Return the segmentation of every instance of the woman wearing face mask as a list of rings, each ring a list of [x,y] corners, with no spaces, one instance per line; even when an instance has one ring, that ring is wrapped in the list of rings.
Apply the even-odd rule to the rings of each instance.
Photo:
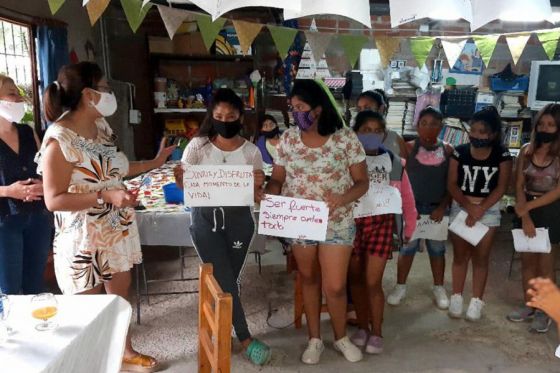
[[[443,126],[442,122],[443,116],[439,111],[431,107],[427,107],[420,113],[417,127],[418,135],[417,139],[407,143],[407,151],[409,155],[406,164],[406,169],[410,178],[418,213],[429,216],[434,222],[440,222],[447,213],[451,198],[447,190],[448,161],[454,149],[450,145],[442,142],[438,138]],[[432,293],[437,307],[441,309],[447,309],[450,304],[444,287],[445,257],[445,241],[425,240],[428,250],[433,277]],[[397,284],[387,299],[388,304],[395,306],[399,305],[406,295],[406,282],[416,253],[420,245],[420,240],[416,239],[400,249],[398,263]]]
[[[142,260],[140,242],[133,208],[136,204],[136,194],[126,190],[122,178],[137,175],[162,166],[175,147],[163,148],[164,140],[157,157],[150,161],[129,162],[124,154],[116,148],[112,131],[104,117],[110,116],[117,110],[117,101],[98,65],[88,62],[84,62],[63,67],[58,74],[58,80],[48,86],[44,96],[45,117],[53,123],[47,130],[37,160],[44,179],[45,201],[48,209],[55,212],[55,225],[56,231],[54,243],[56,277],[60,288],[64,294],[98,294],[104,292],[127,298],[131,282],[130,269]],[[158,362],[153,358],[137,352],[132,348],[130,334],[126,341],[122,367],[124,371],[153,372],[158,368]]]
[[[369,185],[363,147],[352,130],[344,126],[342,119],[325,87],[312,80],[296,80],[291,95],[294,121],[298,127],[288,129],[282,136],[278,148],[278,158],[274,166],[271,179],[267,185],[267,193],[312,200],[325,201],[330,209],[326,240],[322,242],[295,239],[291,240],[293,253],[303,280],[303,301],[308,327],[309,343],[301,358],[305,364],[317,364],[324,348],[320,335],[321,293],[325,294],[335,338],[335,349],[341,352],[348,361],[355,362],[362,359],[362,352],[346,337],[346,315],[347,297],[346,290],[347,272],[355,234],[355,225],[352,213],[353,202],[366,193]]]
[[[357,229],[354,242],[354,249],[350,264],[349,279],[352,297],[358,321],[358,331],[350,338],[355,345],[365,348],[366,353],[375,354],[380,354],[383,350],[382,326],[385,300],[382,284],[382,280],[387,261],[392,258],[394,243],[393,235],[396,227],[395,214],[383,214],[363,217],[355,219]],[[402,199],[402,207],[405,219],[405,236],[404,241],[408,241],[414,232],[417,216],[413,194],[406,172],[395,175],[392,171],[396,163],[401,164],[401,159],[396,157],[382,146],[382,142],[385,126],[385,120],[381,114],[371,111],[363,111],[357,115],[354,129],[367,154],[366,159],[370,185],[391,185],[400,191]],[[374,328],[369,330],[370,319]]]
[[[466,313],[466,319],[472,321],[479,320],[485,304],[482,300],[487,280],[490,251],[495,237],[496,230],[500,225],[501,216],[499,202],[506,190],[511,173],[512,163],[510,153],[501,143],[501,119],[496,109],[492,106],[475,113],[471,120],[470,137],[470,144],[464,144],[456,147],[449,164],[448,189],[453,199],[450,214],[451,222],[462,209],[468,214],[466,221],[467,226],[472,226],[478,221],[490,229],[475,247],[450,231],[450,236],[454,251],[452,274],[453,289],[448,312],[451,318],[461,318],[463,311],[463,293],[469,262],[472,261],[473,275],[472,297]]]
[[[257,146],[261,152],[263,159],[264,163],[270,166],[273,166],[274,161],[277,157],[277,150],[276,148],[279,142],[280,134],[281,134],[280,129],[276,120],[272,115],[265,115],[261,123],[259,130],[259,135],[256,142]]]
[[[522,148],[517,164],[516,173],[516,211],[521,219],[523,231],[529,237],[535,237],[535,228],[543,227],[548,229],[550,241],[554,246],[549,254],[539,253],[522,253],[522,282],[526,302],[531,299],[527,292],[530,280],[536,277],[548,278],[555,282],[555,251],[560,241],[560,161],[559,157],[560,151],[560,104],[548,104],[536,116],[530,142]],[[514,322],[523,322],[533,319],[530,330],[542,333],[547,332],[551,324],[551,319],[543,312],[523,305],[509,314],[507,318]]]
[[[357,105],[358,113],[367,110],[378,112],[385,117],[388,109],[387,98],[382,90],[375,90],[373,91],[365,91],[360,94],[357,101]],[[384,147],[396,155],[401,157],[406,158],[406,148],[404,140],[401,136],[394,131],[390,130],[385,130],[383,142]]]
[[[24,102],[13,80],[6,76],[0,74],[0,290],[7,294],[35,294],[43,291],[43,274],[51,244],[53,221],[42,200],[43,192],[43,185],[37,174],[34,158],[40,144],[31,126],[19,124],[25,113]]]
[[[190,230],[194,245],[202,261],[213,264],[215,277],[224,292],[230,293],[233,298],[233,325],[237,338],[241,343],[249,360],[257,365],[266,364],[271,356],[270,348],[260,341],[251,337],[239,293],[240,276],[246,259],[249,247],[255,234],[255,221],[250,207],[217,207],[191,208],[192,223]],[[264,180],[262,168],[262,157],[258,148],[239,135],[242,128],[244,108],[242,100],[230,89],[219,89],[214,95],[207,116],[196,137],[188,145],[182,157],[183,167],[187,168],[191,165],[252,165],[254,169],[255,200],[260,202]],[[183,169],[179,167],[174,171],[178,185],[182,188]]]

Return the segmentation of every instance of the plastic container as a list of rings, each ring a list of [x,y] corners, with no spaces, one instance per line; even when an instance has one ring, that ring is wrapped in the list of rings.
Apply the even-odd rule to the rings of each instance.
[[[166,203],[175,204],[183,204],[184,202],[184,195],[183,190],[179,189],[176,184],[177,183],[171,183],[167,184],[162,187],[164,194],[164,196]]]

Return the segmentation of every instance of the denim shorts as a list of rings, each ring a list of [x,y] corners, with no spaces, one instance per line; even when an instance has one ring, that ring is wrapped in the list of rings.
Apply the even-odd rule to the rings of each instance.
[[[355,224],[351,224],[351,225],[342,229],[338,229],[335,231],[327,230],[327,236],[325,241],[319,241],[302,239],[288,238],[282,239],[291,245],[311,246],[322,245],[332,245],[349,246],[353,246],[354,241],[356,233],[356,228]]]
[[[485,212],[483,216],[479,221],[481,223],[489,227],[499,227],[501,223],[501,218],[500,203],[499,201],[494,205],[492,206]],[[453,201],[451,208],[450,215],[450,224],[454,220],[458,213],[462,210],[464,211],[458,204],[457,202]]]
[[[431,240],[425,240],[428,253],[430,257],[444,257],[446,248],[445,245],[445,241]],[[400,251],[400,255],[413,255],[417,253],[420,247],[421,239],[417,239],[409,242],[408,245],[401,247]],[[429,215],[436,209],[439,204],[434,204],[418,202],[416,206],[419,215]]]

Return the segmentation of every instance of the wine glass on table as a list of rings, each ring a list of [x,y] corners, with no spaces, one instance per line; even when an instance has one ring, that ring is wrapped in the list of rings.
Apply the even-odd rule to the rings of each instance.
[[[35,326],[35,329],[39,331],[45,331],[52,330],[58,326],[57,323],[50,319],[54,317],[57,313],[57,302],[55,296],[51,293],[42,293],[32,297],[31,301],[32,309],[32,317],[43,321],[43,322]]]

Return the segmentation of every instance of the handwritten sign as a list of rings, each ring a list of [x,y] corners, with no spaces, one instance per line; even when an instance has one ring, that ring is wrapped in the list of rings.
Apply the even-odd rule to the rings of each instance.
[[[301,199],[280,196],[266,195],[260,206],[259,224],[258,233],[260,234],[281,237],[312,240],[321,241],[325,241],[328,222],[329,210],[326,204],[323,202]]]
[[[250,206],[254,205],[254,189],[253,166],[249,165],[190,165],[185,167],[184,178],[184,195],[185,205],[189,207],[237,206]]]
[[[486,234],[490,230],[487,226],[477,221],[472,227],[466,226],[466,220],[468,216],[465,211],[461,210],[454,219],[449,226],[449,230],[465,240],[465,241],[469,242],[472,246],[476,246]]]
[[[354,218],[387,214],[402,214],[402,201],[400,193],[398,189],[389,185],[375,183],[371,183],[368,191],[358,202],[353,211]]]
[[[445,241],[448,237],[448,233],[449,217],[445,216],[443,218],[439,223],[431,219],[429,215],[420,215],[420,219],[418,219],[416,224],[416,228],[412,237],[411,240],[422,239],[428,239],[432,240]]]

